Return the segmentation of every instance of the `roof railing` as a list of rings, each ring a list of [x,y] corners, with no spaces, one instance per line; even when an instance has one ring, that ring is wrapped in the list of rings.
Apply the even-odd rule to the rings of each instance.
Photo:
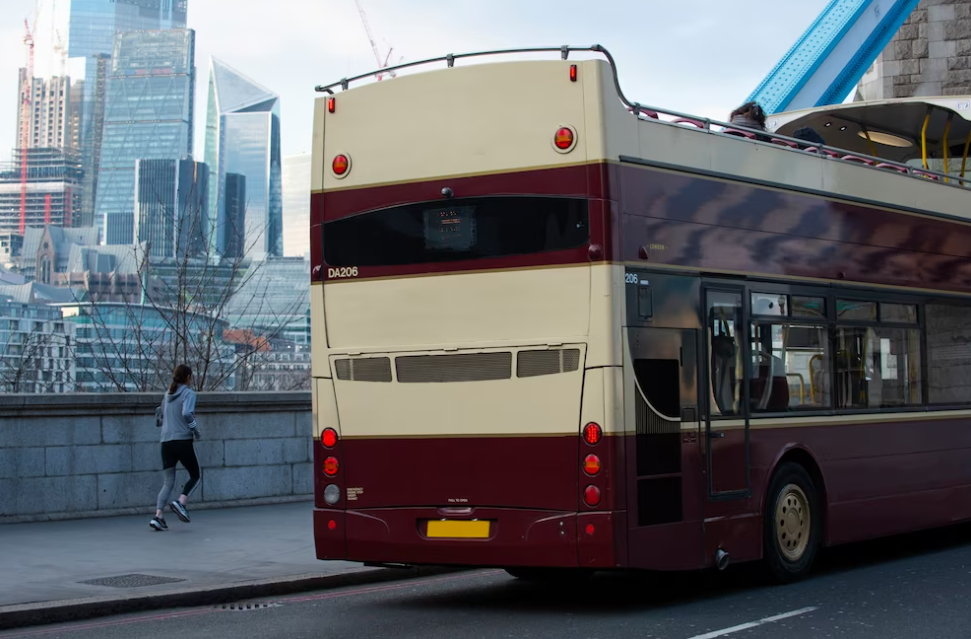
[[[692,125],[700,131],[721,136],[745,137],[757,144],[770,144],[782,147],[798,153],[816,153],[821,157],[854,163],[878,170],[890,170],[919,179],[928,179],[959,188],[971,185],[971,179],[929,169],[920,168],[876,156],[864,156],[848,150],[823,144],[813,144],[804,140],[708,118],[700,118],[691,114],[651,106],[628,100],[622,89],[615,59],[605,47],[596,44],[589,46],[573,46],[520,48],[453,54],[400,64],[351,77],[326,85],[315,86],[315,92],[333,95],[335,88],[340,87],[342,91],[347,91],[352,83],[382,74],[441,62],[445,62],[448,68],[452,68],[456,60],[477,57],[524,54],[529,53],[559,53],[562,60],[567,60],[572,52],[602,54],[609,64],[615,89],[621,102],[639,119],[645,119],[673,126]],[[660,119],[661,113],[674,119],[669,121]],[[712,126],[719,127],[723,130],[713,130]],[[766,142],[759,138],[770,138]]]

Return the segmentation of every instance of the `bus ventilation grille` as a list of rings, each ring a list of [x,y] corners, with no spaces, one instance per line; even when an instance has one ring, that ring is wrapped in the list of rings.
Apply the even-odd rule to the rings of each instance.
[[[390,358],[381,357],[379,358],[351,359],[344,359],[336,360],[335,364],[337,379],[345,381],[380,382],[392,382]]]
[[[397,378],[399,383],[439,383],[502,380],[511,378],[512,352],[486,353],[443,355],[404,356],[395,358]]]
[[[579,367],[580,353],[579,349],[557,349],[555,350],[543,350],[521,351],[517,357],[517,377],[523,378],[577,371]]]

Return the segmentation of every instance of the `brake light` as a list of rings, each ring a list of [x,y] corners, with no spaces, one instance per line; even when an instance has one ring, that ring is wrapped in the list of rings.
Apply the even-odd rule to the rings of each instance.
[[[602,430],[598,424],[591,422],[584,427],[583,434],[583,438],[585,442],[591,445],[596,445],[601,441],[602,435]]]
[[[339,154],[334,159],[332,165],[333,172],[338,176],[343,176],[348,172],[350,165],[350,161],[349,157],[343,154]]]
[[[338,438],[337,432],[331,428],[325,428],[321,434],[321,442],[324,447],[329,449],[334,447],[336,445]]]
[[[596,507],[601,502],[601,493],[600,489],[593,485],[588,485],[584,491],[583,498],[587,506],[592,507]]]
[[[336,457],[330,456],[325,459],[323,465],[323,469],[324,473],[328,476],[333,476],[337,474],[339,470],[339,463]]]
[[[587,535],[594,535],[595,531],[595,526],[592,524],[587,524],[586,528],[585,529]]]
[[[578,69],[576,64],[570,65],[569,75],[571,82],[576,82],[578,77]]]
[[[337,525],[336,521],[332,520],[331,519],[328,523],[328,529],[332,531],[336,529]]]
[[[601,469],[601,461],[596,455],[590,454],[585,457],[583,467],[585,473],[591,476],[597,475]]]
[[[569,127],[560,127],[556,132],[554,139],[555,146],[560,150],[566,151],[572,147],[574,143],[574,133]]]
[[[329,97],[327,100],[327,104],[328,112],[332,114],[336,111],[336,97]]]

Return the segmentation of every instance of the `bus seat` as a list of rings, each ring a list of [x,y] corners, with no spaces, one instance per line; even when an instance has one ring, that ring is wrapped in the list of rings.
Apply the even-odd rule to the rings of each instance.
[[[647,109],[640,107],[636,110],[637,115],[644,115],[650,118],[655,119],[659,119],[659,114],[655,111]],[[635,111],[633,107],[628,107],[628,111],[633,113]]]
[[[791,148],[798,148],[798,145],[796,143],[781,139],[774,138],[769,141],[773,144],[784,146]]]
[[[680,124],[691,125],[701,129],[705,129],[705,125],[702,121],[689,118],[675,118],[672,122],[676,124]]]
[[[912,173],[916,176],[936,181],[940,180],[939,176],[920,170],[915,169]]]
[[[751,132],[734,129],[724,129],[721,133],[729,135],[751,139],[756,139],[756,134]]]
[[[875,165],[873,161],[862,157],[850,155],[846,155],[841,158],[843,161],[859,163],[871,166]]]
[[[876,165],[876,168],[891,170],[906,174],[908,172],[906,168],[897,165],[886,163],[881,163]]]

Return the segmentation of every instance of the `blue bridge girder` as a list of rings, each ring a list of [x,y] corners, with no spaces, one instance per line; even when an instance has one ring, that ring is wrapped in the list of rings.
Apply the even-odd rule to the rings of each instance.
[[[832,0],[819,16],[747,99],[757,101],[768,114],[840,103],[846,98],[917,6],[920,0]]]

